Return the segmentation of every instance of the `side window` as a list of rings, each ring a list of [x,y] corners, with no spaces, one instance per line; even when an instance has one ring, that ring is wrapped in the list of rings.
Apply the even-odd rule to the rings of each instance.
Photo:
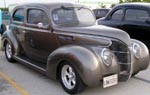
[[[13,21],[25,22],[24,21],[24,9],[18,9],[14,12],[13,17]]]
[[[148,12],[144,10],[139,10],[141,9],[137,10],[139,9],[130,9],[126,10],[125,16],[125,20],[134,21],[142,21],[142,22],[146,21],[149,17],[149,16]]]
[[[30,24],[35,24],[42,23],[44,25],[48,25],[48,21],[49,22],[47,14],[43,11],[38,9],[31,9],[27,11],[29,12],[28,13],[27,22]]]
[[[123,9],[118,9],[120,10],[117,10],[112,14],[111,19],[114,20],[121,20],[123,16]]]

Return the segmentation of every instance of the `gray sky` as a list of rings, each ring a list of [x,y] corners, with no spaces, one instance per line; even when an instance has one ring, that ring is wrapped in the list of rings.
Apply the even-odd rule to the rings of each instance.
[[[50,2],[63,1],[67,1],[68,2],[73,1],[77,1],[79,0],[4,0],[0,0],[0,7],[4,7],[5,5],[4,1],[6,2],[6,6],[8,7],[8,5],[13,4],[27,3],[32,2]],[[89,2],[87,1],[93,2],[97,1],[108,2],[118,2],[118,0],[81,0],[78,1],[86,2],[86,1]]]

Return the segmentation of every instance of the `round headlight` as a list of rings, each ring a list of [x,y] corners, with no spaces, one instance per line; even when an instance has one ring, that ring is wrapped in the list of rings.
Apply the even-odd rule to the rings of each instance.
[[[139,44],[135,43],[133,45],[133,52],[136,58],[140,58],[141,52],[141,46],[140,48]]]
[[[101,55],[103,61],[106,66],[110,66],[112,62],[112,56],[113,56],[111,51],[110,50],[105,48],[105,49],[102,50]]]

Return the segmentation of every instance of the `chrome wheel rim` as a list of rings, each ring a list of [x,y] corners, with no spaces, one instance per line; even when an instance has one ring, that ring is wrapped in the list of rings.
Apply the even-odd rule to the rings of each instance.
[[[8,42],[6,45],[6,54],[9,59],[12,57],[12,48],[10,44]]]
[[[74,71],[72,67],[68,65],[64,65],[62,69],[61,76],[62,81],[64,85],[67,89],[73,89],[75,87],[76,83],[76,76]]]

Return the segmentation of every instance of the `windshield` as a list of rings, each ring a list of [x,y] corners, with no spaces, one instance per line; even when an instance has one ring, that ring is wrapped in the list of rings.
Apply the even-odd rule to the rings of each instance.
[[[62,6],[61,8],[54,9],[52,12],[52,18],[55,24],[59,25],[70,26],[90,26],[95,24],[95,20],[94,16],[90,10],[86,8],[82,7],[75,8],[71,7],[66,7]]]

